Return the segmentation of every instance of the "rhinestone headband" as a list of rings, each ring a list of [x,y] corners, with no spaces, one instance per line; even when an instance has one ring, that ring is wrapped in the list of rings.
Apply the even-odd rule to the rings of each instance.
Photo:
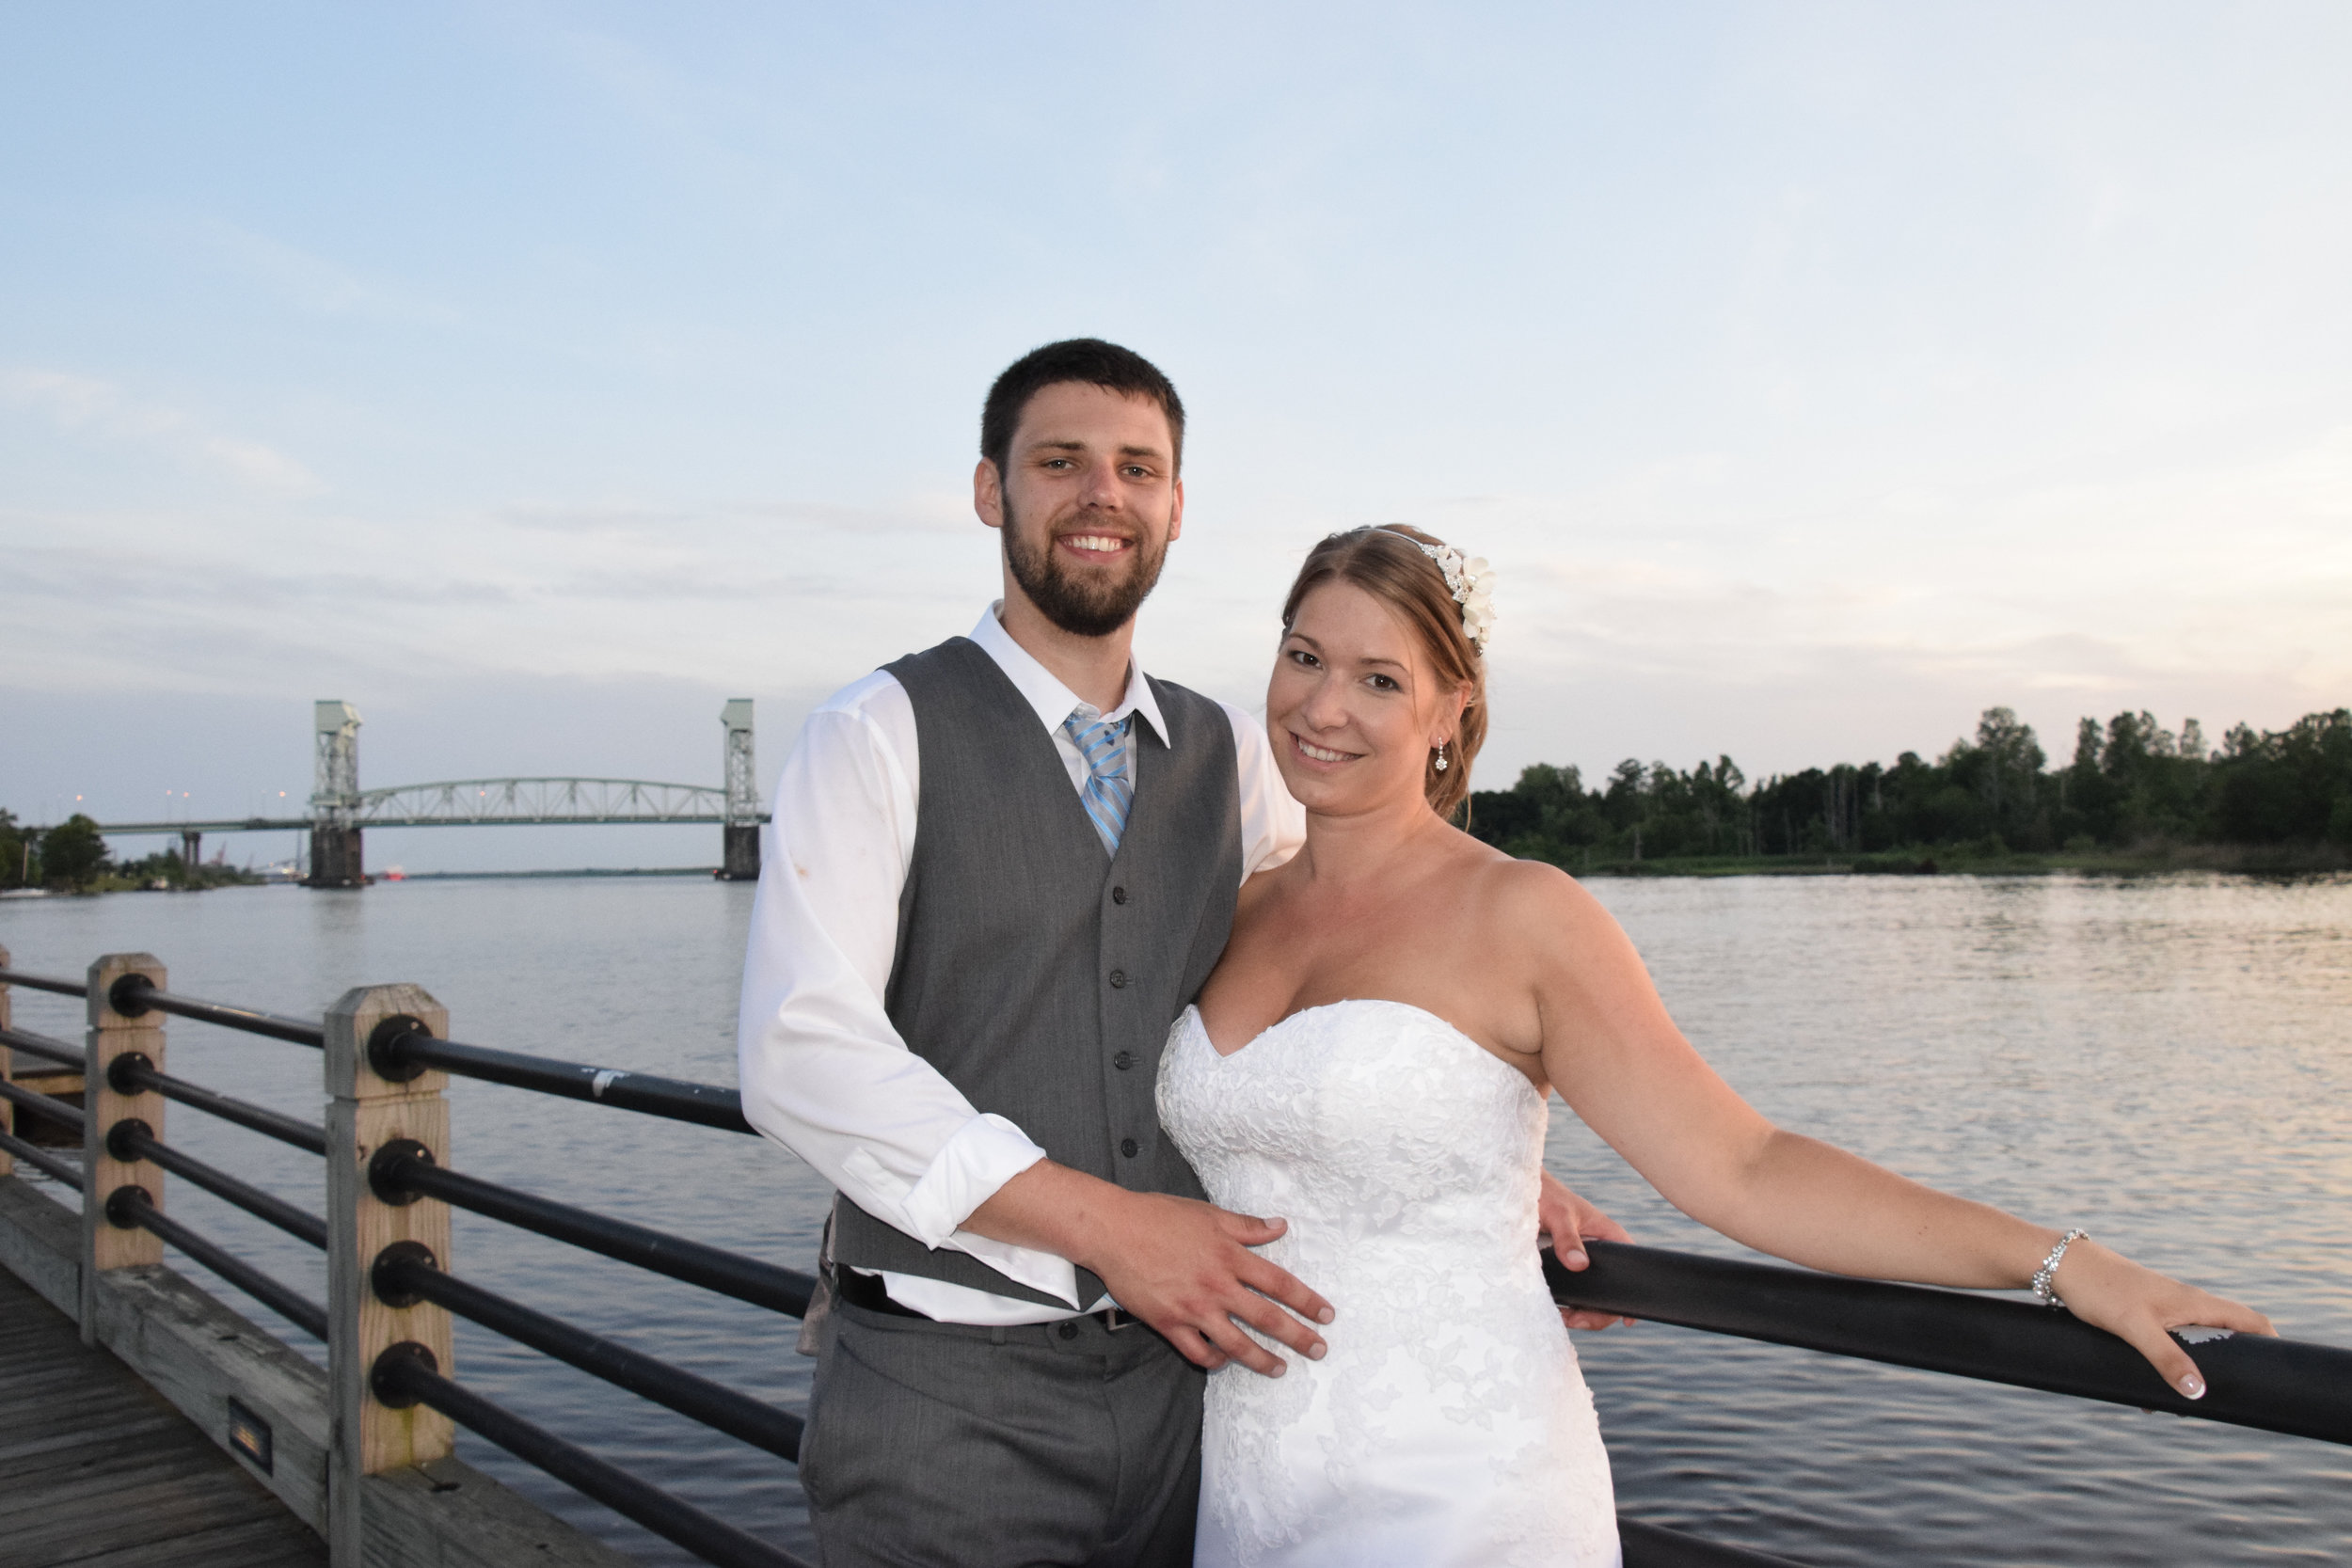
[[[1496,615],[1491,601],[1492,569],[1484,557],[1467,558],[1451,545],[1433,545],[1410,540],[1439,567],[1451,596],[1461,606],[1464,634],[1482,657]]]

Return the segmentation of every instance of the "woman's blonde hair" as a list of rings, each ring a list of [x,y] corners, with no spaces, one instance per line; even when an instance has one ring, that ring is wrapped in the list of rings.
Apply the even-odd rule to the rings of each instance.
[[[1439,680],[1449,689],[1468,686],[1470,696],[1446,756],[1449,766],[1439,770],[1435,748],[1424,761],[1423,786],[1426,800],[1439,815],[1450,817],[1468,796],[1472,764],[1485,738],[1487,723],[1484,660],[1463,627],[1463,607],[1455,601],[1439,566],[1421,546],[1444,545],[1444,541],[1406,524],[1361,528],[1327,536],[1308,554],[1283,605],[1282,625],[1287,636],[1304,598],[1312,589],[1335,579],[1352,584],[1398,610],[1419,638]]]

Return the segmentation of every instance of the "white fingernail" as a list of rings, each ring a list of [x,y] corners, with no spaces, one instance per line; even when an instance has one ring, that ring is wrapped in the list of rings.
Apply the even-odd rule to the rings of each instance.
[[[2191,1372],[2181,1380],[2181,1389],[2190,1400],[2201,1400],[2205,1396],[2206,1386],[2201,1376]]]

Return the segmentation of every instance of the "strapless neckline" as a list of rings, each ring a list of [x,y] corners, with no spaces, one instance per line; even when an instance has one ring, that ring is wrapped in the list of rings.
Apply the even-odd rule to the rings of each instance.
[[[1187,1005],[1184,1016],[1189,1020],[1190,1032],[1219,1064],[1239,1059],[1291,1024],[1321,1014],[1350,1007],[1391,1008],[1428,1022],[1455,1042],[1506,1074],[1529,1096],[1543,1100],[1527,1077],[1443,1017],[1415,1004],[1386,998],[1346,998],[1301,1008],[1276,1021],[1230,1053],[1220,1052],[1210,1036],[1197,1003]]]

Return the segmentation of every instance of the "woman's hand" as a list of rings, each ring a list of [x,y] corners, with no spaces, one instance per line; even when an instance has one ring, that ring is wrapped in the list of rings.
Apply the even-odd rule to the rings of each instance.
[[[1589,1267],[1589,1257],[1580,1244],[1585,1238],[1630,1243],[1631,1238],[1617,1223],[1546,1171],[1541,1176],[1538,1205],[1539,1243],[1549,1242],[1565,1267],[1575,1273]],[[1637,1320],[1587,1310],[1562,1308],[1563,1324],[1572,1329],[1604,1329],[1620,1323],[1630,1324]]]
[[[2139,1351],[2169,1386],[2190,1400],[2202,1399],[2207,1388],[2191,1356],[2167,1331],[2194,1324],[2276,1337],[2276,1330],[2264,1314],[2156,1273],[2085,1238],[2069,1246],[2052,1280],[2052,1288],[2074,1316],[2118,1336]]]

